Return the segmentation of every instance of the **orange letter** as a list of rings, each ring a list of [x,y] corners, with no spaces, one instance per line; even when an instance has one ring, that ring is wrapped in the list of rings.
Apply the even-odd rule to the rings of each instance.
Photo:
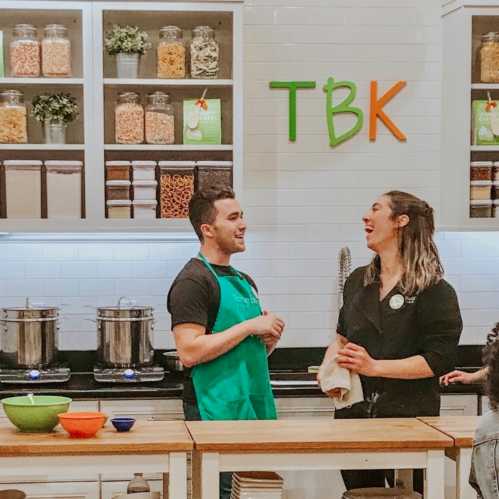
[[[377,101],[377,93],[378,81],[371,81],[370,101],[369,140],[371,141],[375,141],[377,136],[377,123],[376,119],[379,118],[391,132],[399,141],[406,141],[407,138],[397,127],[383,111],[383,107],[398,93],[406,86],[406,81],[399,81],[394,85]]]

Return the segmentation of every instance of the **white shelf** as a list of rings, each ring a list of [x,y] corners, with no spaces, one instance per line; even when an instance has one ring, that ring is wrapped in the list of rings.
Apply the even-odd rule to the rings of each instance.
[[[469,148],[473,152],[499,152],[499,145],[474,145]]]
[[[0,144],[0,150],[84,150],[85,146],[84,144]]]
[[[134,151],[233,151],[233,145],[228,144],[216,145],[183,145],[179,144],[167,145],[139,144],[135,145],[121,144],[106,144],[104,147],[105,150]]]
[[[471,85],[471,89],[474,90],[499,90],[499,83],[488,84],[486,83],[480,83],[478,84],[476,83]]]
[[[85,79],[81,78],[24,78],[8,77],[0,78],[0,85],[66,85],[83,85]]]
[[[151,79],[130,79],[108,78],[103,79],[105,85],[130,85],[153,86],[229,86],[233,85],[233,79],[159,79],[155,78]]]

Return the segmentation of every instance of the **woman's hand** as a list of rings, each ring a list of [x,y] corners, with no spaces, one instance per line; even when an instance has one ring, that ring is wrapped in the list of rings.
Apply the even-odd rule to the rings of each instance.
[[[476,373],[472,373],[464,372],[459,370],[455,370],[440,377],[440,384],[447,386],[450,384],[456,383],[471,384],[476,382],[481,381],[480,370]]]
[[[339,366],[348,369],[353,372],[367,376],[376,376],[377,366],[377,361],[371,357],[365,348],[354,343],[348,342],[338,352],[336,359]]]

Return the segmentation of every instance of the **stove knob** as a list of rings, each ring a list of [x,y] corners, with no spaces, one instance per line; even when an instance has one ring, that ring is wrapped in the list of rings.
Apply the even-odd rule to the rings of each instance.
[[[35,369],[28,371],[27,376],[28,374],[28,378],[32,380],[36,380],[40,378],[40,371]]]
[[[123,377],[126,379],[132,379],[136,377],[136,374],[133,369],[126,369],[123,373]]]

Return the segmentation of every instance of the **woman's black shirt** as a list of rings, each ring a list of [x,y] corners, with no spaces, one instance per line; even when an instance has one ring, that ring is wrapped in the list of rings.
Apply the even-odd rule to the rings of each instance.
[[[450,284],[443,280],[413,297],[404,296],[397,286],[380,302],[379,297],[379,281],[364,287],[364,274],[367,267],[360,267],[349,276],[344,289],[344,304],[339,315],[338,332],[352,342],[364,347],[374,359],[401,359],[417,355],[424,356],[435,377],[415,380],[390,379],[361,376],[365,401],[336,412],[337,418],[371,417],[409,417],[438,415],[440,408],[440,394],[438,377],[454,369],[456,360],[457,348],[462,329],[462,321],[456,293]]]

